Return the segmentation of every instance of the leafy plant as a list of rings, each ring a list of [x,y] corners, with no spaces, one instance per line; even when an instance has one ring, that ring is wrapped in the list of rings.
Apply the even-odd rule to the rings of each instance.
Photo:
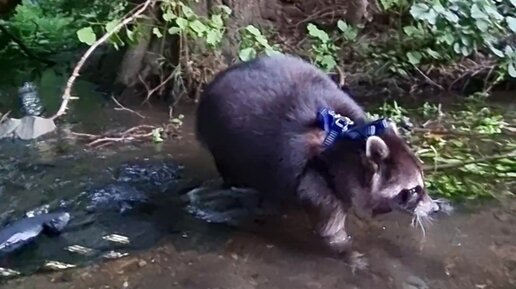
[[[219,46],[223,38],[225,31],[225,21],[231,13],[231,9],[224,5],[216,6],[210,17],[203,17],[194,12],[184,1],[168,0],[161,2],[162,18],[166,25],[162,26],[156,26],[152,27],[152,34],[161,39],[166,34],[173,35],[177,34],[192,40],[202,40],[209,48],[213,49]],[[77,36],[81,42],[90,45],[97,40],[97,34],[102,34],[112,30],[119,23],[120,19],[114,19],[104,24],[86,26],[77,31]],[[141,33],[142,26],[140,22],[132,27],[126,26],[121,32],[117,33],[110,39],[110,43],[116,48],[124,45],[128,43],[136,42],[139,38],[145,35]]]
[[[336,57],[337,53],[339,49],[330,38],[330,36],[324,31],[320,29],[314,24],[311,23],[307,25],[308,36],[312,40],[311,51],[313,58],[314,63],[322,69],[326,71],[330,71],[334,69],[337,64]],[[350,34],[349,30],[347,33]]]
[[[410,62],[417,65],[423,59],[434,59],[441,55],[446,55],[453,59],[468,56],[481,50],[496,58],[511,77],[516,77],[516,61],[513,54],[514,48],[509,43],[502,47],[499,42],[510,34],[516,32],[516,1],[476,0],[472,1],[460,0],[434,1],[428,0],[418,0],[411,6],[410,13],[420,26],[407,26],[405,30],[427,36],[428,44],[433,47],[432,52],[419,49],[411,52]]]
[[[278,45],[270,45],[267,39],[261,32],[259,29],[252,25],[248,25],[248,26],[241,30],[241,40],[240,45],[239,52],[238,56],[241,61],[247,61],[255,58],[258,54],[263,53],[270,55],[280,52],[281,50]]]

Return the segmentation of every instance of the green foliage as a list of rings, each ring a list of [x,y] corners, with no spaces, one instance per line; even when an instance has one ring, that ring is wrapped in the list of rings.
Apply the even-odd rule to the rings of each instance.
[[[324,31],[320,29],[314,24],[310,23],[307,26],[308,35],[312,42],[311,50],[310,51],[313,58],[313,62],[322,69],[326,71],[330,71],[334,69],[337,64],[336,55],[339,49],[330,38],[330,36]]]
[[[161,2],[162,18],[164,25],[159,25],[152,27],[152,32],[155,37],[161,38],[165,35],[179,35],[187,39],[196,41],[199,40],[206,44],[208,48],[213,49],[220,45],[225,31],[225,22],[231,13],[231,9],[223,5],[216,6],[210,17],[203,17],[199,15],[191,8],[187,5],[187,1],[166,0]],[[77,31],[77,36],[80,41],[90,46],[97,39],[97,35],[101,35],[111,31],[120,23],[121,19],[117,18],[113,18],[108,23],[91,23]],[[132,26],[127,26],[113,34],[109,42],[116,48],[132,43],[136,43],[142,37],[147,36],[142,32],[146,25],[138,22]]]
[[[513,53],[514,49],[510,44],[503,45],[499,43],[514,31],[514,22],[516,14],[516,8],[511,1],[477,0],[472,1],[460,0],[435,1],[425,0],[418,0],[410,7],[410,14],[416,22],[412,25],[406,26],[404,30],[408,37],[413,37],[423,39],[422,45],[409,53],[413,56],[417,53],[417,57],[410,57],[408,61],[415,65],[425,60],[429,61],[455,59],[472,55],[478,51],[482,51],[499,60],[504,70],[510,71],[509,75],[516,77],[513,69],[516,64]]]
[[[281,52],[280,46],[276,45],[270,45],[269,42],[259,29],[252,25],[248,25],[240,32],[241,39],[238,56],[241,61],[247,61],[255,58],[258,54],[263,53],[270,55]]]
[[[163,14],[163,18],[170,26],[167,31],[171,35],[178,33],[190,39],[203,40],[211,49],[219,46],[223,38],[225,31],[225,22],[231,13],[231,9],[224,5],[220,5],[214,8],[214,10],[210,18],[200,16],[191,9],[188,5],[181,1],[168,0],[163,2],[162,6]]]

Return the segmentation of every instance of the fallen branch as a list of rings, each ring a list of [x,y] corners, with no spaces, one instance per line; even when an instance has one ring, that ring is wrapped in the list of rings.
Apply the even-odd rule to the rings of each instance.
[[[136,10],[132,15],[125,18],[111,30],[106,33],[93,44],[89,48],[84,54],[81,58],[78,63],[75,67],[72,74],[68,80],[62,98],[62,102],[59,109],[56,113],[51,119],[54,119],[61,116],[65,113],[68,106],[68,102],[72,99],[78,99],[71,96],[71,90],[75,80],[79,75],[80,70],[86,61],[89,56],[96,50],[98,46],[106,41],[115,33],[120,29],[128,24],[134,20],[146,11],[148,7],[156,1],[154,0],[147,0],[142,4],[140,9]]]
[[[443,164],[439,165],[425,166],[423,168],[424,171],[428,171],[432,170],[433,171],[462,167],[466,165],[471,164],[494,161],[505,158],[515,158],[516,156],[516,150],[503,154],[487,156],[471,160],[463,161],[460,162]]]
[[[139,141],[148,140],[152,138],[154,130],[160,127],[149,125],[139,125],[121,132],[101,135],[82,133],[72,132],[71,134],[76,137],[85,139],[89,141],[86,146],[99,148],[116,142],[120,142]],[[169,128],[165,128],[165,130]]]

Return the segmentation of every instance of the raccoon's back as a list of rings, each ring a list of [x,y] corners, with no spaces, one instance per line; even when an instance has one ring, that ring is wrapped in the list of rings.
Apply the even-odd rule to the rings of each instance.
[[[364,112],[345,94],[337,86],[330,78],[310,64],[296,57],[285,55],[261,57],[249,62],[238,64],[219,74],[206,88],[200,98],[198,106],[196,130],[198,139],[205,145],[217,162],[223,162],[234,175],[248,185],[270,190],[280,187],[284,190],[291,188],[308,160],[309,145],[303,137],[313,126],[318,110],[324,107],[343,109],[349,111],[350,116]]]

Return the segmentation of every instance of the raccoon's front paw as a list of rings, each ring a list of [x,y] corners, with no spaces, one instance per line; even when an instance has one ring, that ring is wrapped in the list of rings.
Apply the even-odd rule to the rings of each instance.
[[[348,252],[351,247],[351,236],[348,235],[345,230],[342,230],[332,235],[325,238],[327,244],[330,248],[333,251],[337,253],[343,253]]]

